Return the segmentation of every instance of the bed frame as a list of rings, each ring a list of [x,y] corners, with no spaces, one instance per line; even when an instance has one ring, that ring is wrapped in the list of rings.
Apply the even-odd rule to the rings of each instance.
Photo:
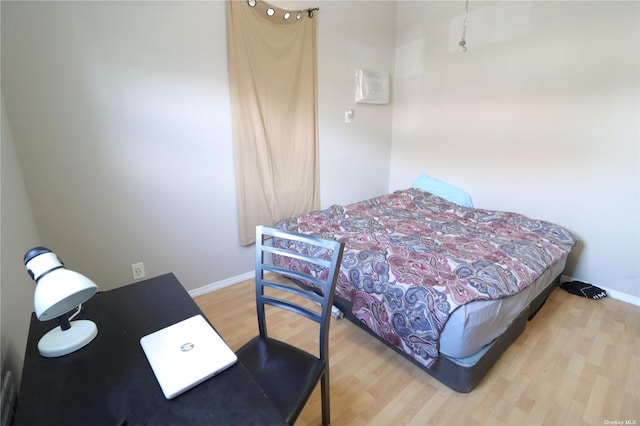
[[[394,346],[389,344],[377,335],[352,314],[351,303],[337,297],[334,298],[334,305],[343,312],[344,317],[357,325],[435,378],[450,388],[458,392],[467,393],[474,389],[503,353],[518,337],[524,330],[528,321],[532,319],[546,301],[551,292],[557,287],[560,281],[561,275],[558,275],[520,314],[509,326],[502,335],[497,338],[490,344],[481,350],[482,354],[476,361],[469,365],[461,364],[446,356],[441,354],[431,368],[427,368],[413,358]]]

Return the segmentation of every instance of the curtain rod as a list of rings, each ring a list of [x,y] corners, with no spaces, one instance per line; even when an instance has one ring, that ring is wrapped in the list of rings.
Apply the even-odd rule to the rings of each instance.
[[[307,9],[308,16],[309,18],[313,18],[313,14],[315,11],[319,11],[319,7],[314,7],[316,8],[311,8]]]

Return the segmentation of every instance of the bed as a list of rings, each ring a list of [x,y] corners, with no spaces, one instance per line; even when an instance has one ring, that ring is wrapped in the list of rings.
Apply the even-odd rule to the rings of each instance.
[[[334,303],[347,318],[373,335],[452,389],[462,393],[471,391],[521,332],[559,282],[568,255],[577,242],[576,237],[563,227],[514,213],[464,207],[417,188],[410,188],[345,206],[336,206],[279,222],[277,228],[344,241],[345,247]],[[309,265],[301,263],[296,267],[309,269]]]

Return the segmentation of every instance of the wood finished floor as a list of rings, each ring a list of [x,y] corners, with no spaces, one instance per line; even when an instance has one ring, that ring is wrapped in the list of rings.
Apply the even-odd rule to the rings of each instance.
[[[451,390],[347,320],[332,320],[330,331],[331,425],[348,425],[613,425],[615,421],[622,421],[621,425],[640,425],[640,308],[608,298],[597,301],[581,298],[556,289],[536,317],[529,323],[523,333],[471,393],[461,394]],[[195,298],[196,302],[234,350],[257,334],[253,279]],[[293,340],[312,352],[318,328],[299,320],[293,321],[271,315],[270,335]],[[319,392],[317,388],[296,423],[300,426],[321,424]]]

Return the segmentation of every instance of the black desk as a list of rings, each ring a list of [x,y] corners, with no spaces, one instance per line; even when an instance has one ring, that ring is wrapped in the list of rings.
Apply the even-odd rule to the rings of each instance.
[[[282,418],[240,362],[223,372],[172,400],[165,399],[139,343],[140,337],[202,312],[181,285],[172,273],[97,294],[83,305],[83,312],[76,317],[93,320],[98,328],[98,335],[89,345],[71,354],[57,358],[44,358],[38,354],[37,342],[45,332],[57,325],[55,321],[41,322],[32,315],[15,421],[15,426],[48,424],[57,425],[196,425],[205,424],[236,425],[258,425],[285,424]]]

